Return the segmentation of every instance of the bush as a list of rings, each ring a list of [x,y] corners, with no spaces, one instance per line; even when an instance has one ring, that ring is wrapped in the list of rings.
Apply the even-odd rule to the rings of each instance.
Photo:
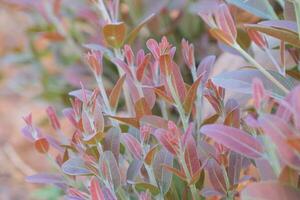
[[[67,199],[210,199],[298,199],[300,194],[299,185],[300,155],[300,88],[297,84],[299,79],[299,62],[300,32],[296,30],[300,23],[299,2],[295,0],[281,5],[284,9],[285,19],[280,20],[268,1],[257,1],[257,8],[249,2],[239,1],[227,1],[234,4],[227,4],[216,1],[201,1],[195,5],[199,10],[199,14],[209,27],[209,32],[212,37],[218,40],[220,48],[243,57],[249,62],[244,68],[212,76],[211,72],[216,62],[216,56],[212,55],[203,58],[200,63],[195,59],[194,46],[183,38],[180,46],[181,56],[191,76],[191,80],[182,75],[177,59],[176,49],[164,36],[159,42],[149,38],[146,43],[149,53],[141,49],[134,52],[130,46],[139,32],[154,16],[151,15],[131,31],[126,31],[125,23],[118,20],[118,1],[111,1],[107,5],[102,1],[96,1],[105,22],[102,26],[102,33],[106,46],[95,44],[86,45],[88,51],[85,58],[96,80],[97,88],[90,90],[83,85],[81,89],[70,92],[72,106],[61,111],[75,129],[71,138],[61,128],[58,116],[52,106],[46,110],[56,135],[47,135],[34,126],[31,114],[25,117],[26,126],[22,131],[26,137],[33,142],[36,150],[47,155],[56,169],[55,173],[40,173],[27,178],[28,182],[52,184],[62,189]],[[244,12],[240,9],[245,9],[258,17],[267,20],[252,24],[236,24],[230,11]],[[115,66],[119,77],[110,91],[104,82],[102,73],[107,64]],[[255,51],[262,51],[272,63],[273,69],[266,68],[264,64],[255,59]],[[228,96],[227,91],[233,91],[244,99]],[[287,61],[294,63],[292,67],[287,68]],[[290,15],[294,7],[295,13],[294,18]],[[277,8],[283,2],[278,0]],[[277,52],[278,58],[274,56],[273,51]],[[264,13],[260,10],[264,8],[268,8]],[[270,43],[270,35],[274,39]]]

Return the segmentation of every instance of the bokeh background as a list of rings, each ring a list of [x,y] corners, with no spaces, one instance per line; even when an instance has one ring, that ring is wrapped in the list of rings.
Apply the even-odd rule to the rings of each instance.
[[[50,105],[54,106],[62,121],[63,130],[67,133],[71,133],[67,120],[62,116],[61,109],[69,104],[68,92],[79,87],[81,83],[88,88],[93,88],[94,81],[84,59],[85,44],[95,44],[104,45],[101,29],[103,22],[93,0],[0,0],[0,196],[0,200],[37,199],[57,199],[59,192],[55,188],[33,185],[25,182],[25,177],[39,171],[45,170],[50,168],[46,159],[34,150],[31,143],[21,136],[20,131],[24,124],[22,117],[32,112],[34,123],[42,127],[44,131],[51,134],[53,130],[49,125],[45,110]],[[186,0],[120,0],[120,18],[127,23],[128,30],[132,30],[136,25],[152,13],[157,14],[140,32],[133,45],[133,49],[145,48],[146,39],[153,38],[159,40],[163,36],[167,36],[169,41],[177,47],[176,60],[182,66],[181,70],[188,82],[190,75],[180,56],[180,43],[182,38],[192,41],[195,46],[195,57],[199,61],[204,57],[211,54],[219,55],[213,74],[226,70],[231,70],[245,65],[245,61],[240,57],[230,53],[222,53],[219,49],[226,48],[217,44],[207,33],[206,27],[197,14],[200,9],[198,1]],[[258,18],[235,7],[230,8],[238,24],[258,22]],[[117,79],[115,68],[109,63],[105,62],[104,70],[105,82],[108,88]],[[247,35],[240,28],[239,35],[247,48],[250,44]]]

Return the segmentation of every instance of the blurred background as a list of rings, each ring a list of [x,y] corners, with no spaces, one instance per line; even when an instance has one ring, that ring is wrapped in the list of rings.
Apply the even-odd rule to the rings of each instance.
[[[20,131],[24,124],[22,117],[33,112],[33,122],[42,127],[44,131],[50,134],[53,130],[49,125],[45,110],[50,104],[56,109],[62,121],[63,130],[70,133],[68,121],[62,116],[61,109],[69,105],[68,92],[80,87],[80,82],[88,88],[94,88],[94,80],[84,60],[85,44],[93,44],[104,45],[101,28],[103,22],[94,0],[0,0],[0,200],[23,199],[56,199],[60,192],[54,188],[33,185],[25,182],[25,176],[48,169],[47,160],[40,154],[35,151],[31,143],[22,137]],[[237,68],[246,64],[241,57],[228,53],[221,53],[220,48],[226,48],[219,45],[207,34],[206,27],[197,14],[202,8],[198,1],[186,0],[120,0],[120,19],[126,23],[128,30],[132,30],[140,22],[152,13],[157,14],[141,30],[138,37],[134,42],[133,49],[145,48],[146,39],[153,38],[158,40],[165,35],[171,43],[177,47],[176,59],[188,83],[190,75],[182,60],[180,50],[180,43],[182,38],[192,41],[195,46],[195,57],[199,61],[204,57],[211,54],[217,54],[218,58],[215,68],[214,73]],[[235,7],[230,8],[238,24],[256,22],[260,19]],[[115,68],[105,61],[104,70],[105,81],[109,88],[117,78]],[[239,35],[242,39],[245,48],[249,47],[250,43],[244,30],[239,28]],[[112,1],[106,0],[107,5]]]

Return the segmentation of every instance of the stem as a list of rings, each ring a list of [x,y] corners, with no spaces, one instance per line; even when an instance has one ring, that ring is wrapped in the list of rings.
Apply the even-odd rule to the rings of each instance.
[[[276,79],[265,69],[254,59],[243,49],[236,43],[235,43],[231,46],[234,48],[238,51],[253,65],[272,82],[286,94],[289,93],[289,90],[284,86]]]
[[[185,111],[182,105],[175,89],[172,83],[171,76],[167,76],[167,83],[170,89],[171,93],[176,105],[176,107],[183,125],[184,131],[186,131],[188,127],[188,121],[189,117],[185,115]]]
[[[187,178],[188,184],[191,182],[192,178],[190,174],[184,158],[184,155],[183,151],[181,146],[181,148],[179,158],[181,164],[183,168],[185,174]],[[189,186],[189,187],[191,191],[193,198],[193,200],[197,200],[199,199],[199,195],[197,191],[197,189],[195,185],[196,184],[192,184],[190,185]]]
[[[97,4],[96,4],[101,14],[105,21],[109,22],[110,24],[112,20],[111,19],[109,15],[105,5],[103,1],[104,0],[99,0]]]

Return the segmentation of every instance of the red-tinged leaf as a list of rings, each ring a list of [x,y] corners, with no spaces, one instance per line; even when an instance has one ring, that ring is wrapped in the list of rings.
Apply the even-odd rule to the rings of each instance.
[[[287,42],[293,46],[298,47],[299,49],[300,45],[300,40],[299,40],[297,32],[295,32],[287,27],[280,26],[280,27],[268,24],[269,23],[261,23],[259,24],[249,24],[245,25],[247,29],[250,29],[258,31],[266,34],[276,38],[283,41]]]
[[[268,200],[272,199],[273,200],[298,200],[300,195],[300,193],[299,189],[285,185],[275,181],[267,181],[263,182],[258,182],[249,184],[241,193],[241,199],[249,200],[251,199]]]
[[[126,33],[126,27],[124,22],[120,22],[118,23],[110,24],[106,24],[103,28],[103,33],[106,43],[110,46],[114,48],[120,48],[123,43],[125,39]]]
[[[297,171],[297,170],[291,168],[287,166],[285,166],[282,170],[279,176],[279,178],[278,178],[280,182],[291,186],[296,188],[298,184],[299,180],[299,175]]]
[[[237,32],[234,21],[229,10],[228,6],[225,4],[221,4],[218,8],[214,14],[217,25],[225,34],[229,36],[230,40],[233,42],[235,41],[237,36]]]
[[[138,120],[144,116],[147,115],[151,115],[152,113],[150,108],[145,98],[143,97],[139,99],[135,102],[134,108],[135,108],[136,117]]]
[[[139,121],[135,118],[125,117],[111,116],[109,115],[107,116],[113,119],[117,120],[123,123],[133,126],[137,128],[139,128]]]
[[[92,200],[105,200],[104,197],[103,193],[97,180],[97,178],[93,177],[95,178],[92,178],[90,187],[91,199]]]
[[[179,146],[180,138],[179,138],[172,132],[168,130],[162,129],[157,129],[154,133],[154,135],[161,145],[163,145],[171,154],[175,155],[177,154],[179,150]]]
[[[132,49],[129,45],[124,45],[124,55],[126,59],[127,64],[132,67],[134,64],[134,55]]]
[[[28,176],[26,177],[26,181],[30,183],[48,184],[64,184],[65,182],[63,176],[58,174],[43,173],[39,173],[34,175]]]
[[[239,128],[240,126],[240,107],[237,101],[233,99],[229,99],[226,103],[225,107],[226,115],[224,122],[224,125],[235,127],[235,128]]]
[[[226,34],[221,30],[217,28],[213,28],[209,30],[209,32],[213,37],[222,42],[230,46],[236,41],[234,41],[232,40],[230,36]]]
[[[168,95],[164,89],[165,88],[158,87],[156,88],[154,88],[154,92],[165,101],[170,104],[172,105],[174,103],[173,98]]]
[[[223,172],[220,165],[213,159],[209,159],[207,163],[206,168],[207,169],[210,181],[213,186],[215,190],[222,194],[225,194],[227,190],[226,188],[226,184]]]
[[[60,129],[60,124],[56,113],[53,107],[49,106],[46,110],[47,114],[53,128],[56,129]]]
[[[149,39],[146,43],[148,49],[149,49],[156,60],[160,60],[160,51],[159,46],[156,40],[152,39]]]
[[[287,142],[287,138],[292,137],[293,137],[294,134],[289,124],[288,124],[282,119],[278,117],[273,115],[269,115],[265,114],[265,115],[259,118],[259,122],[265,134],[269,136],[275,144],[276,145],[279,156],[280,160],[281,159],[287,164],[293,168],[300,169],[300,157],[294,149],[290,147],[288,143]]]
[[[164,54],[159,57],[159,63],[160,69],[162,74],[166,77],[170,75],[172,70],[172,60],[170,54]]]
[[[165,119],[161,117],[154,115],[147,115],[149,116],[144,116],[140,119],[140,123],[146,125],[147,125],[154,128],[159,128],[168,129],[168,120]]]
[[[263,84],[261,80],[257,78],[254,78],[252,82],[252,91],[254,103],[255,108],[258,109],[260,108],[261,103],[266,96],[266,94]]]
[[[120,96],[122,89],[126,76],[126,74],[123,75],[123,76],[119,78],[119,79],[112,90],[109,96],[109,102],[111,107],[115,109],[116,109],[117,106],[119,101]]]
[[[137,66],[136,75],[138,81],[141,81],[144,75],[145,70],[149,63],[150,63],[151,56],[152,55],[148,54],[143,58],[143,61]]]
[[[176,63],[172,61],[172,69],[171,67],[173,85],[175,86],[176,90],[177,93],[182,103],[184,100],[186,96],[186,89],[184,81],[180,71],[179,67]]]
[[[187,138],[186,142],[184,155],[186,164],[188,168],[191,178],[195,181],[197,181],[200,175],[201,169],[200,162],[198,158],[197,151],[196,143],[192,135],[191,135]]]
[[[158,149],[158,147],[160,146],[156,145],[152,147],[147,153],[144,160],[146,164],[151,165],[155,155],[157,153]]]
[[[200,83],[202,77],[199,77],[192,85],[188,91],[184,100],[183,105],[184,109],[186,113],[190,113],[194,104],[194,102],[196,98],[198,87]]]
[[[142,159],[143,153],[142,154],[142,149],[141,145],[137,139],[130,134],[126,133],[124,134],[122,134],[122,138],[126,145],[126,146],[131,153],[135,159],[140,160]]]
[[[194,67],[195,67],[194,49],[194,48],[193,44],[189,44],[187,40],[183,39],[182,38],[181,45],[181,52],[186,65],[188,66],[190,70]]]
[[[236,128],[226,126],[218,124],[215,124],[211,125],[206,125],[202,127],[200,131],[205,135],[212,138],[212,139],[218,143],[223,145],[228,148],[232,150],[250,158],[258,158],[262,157],[263,154],[263,150],[262,146],[258,140],[243,131]]]
[[[97,51],[91,50],[93,51],[88,52],[85,57],[90,67],[90,68],[94,74],[94,75],[98,76],[102,75],[103,71],[103,67],[102,63],[103,57],[103,53],[101,51]]]
[[[255,44],[261,48],[267,48],[267,43],[266,39],[263,35],[258,32],[259,31],[249,29],[248,31],[247,29],[248,34],[250,38]]]
[[[37,151],[44,154],[45,153],[47,153],[49,149],[49,144],[46,138],[40,138],[36,140],[35,140],[34,144]]]
[[[153,13],[151,14],[146,18],[141,21],[128,35],[126,39],[126,43],[130,44],[134,41],[138,34],[141,29],[149,22],[154,18],[155,14],[156,13]]]
[[[177,176],[184,181],[186,181],[186,177],[185,173],[181,170],[181,171],[175,168],[171,167],[167,165],[162,164],[163,168],[164,168]]]

